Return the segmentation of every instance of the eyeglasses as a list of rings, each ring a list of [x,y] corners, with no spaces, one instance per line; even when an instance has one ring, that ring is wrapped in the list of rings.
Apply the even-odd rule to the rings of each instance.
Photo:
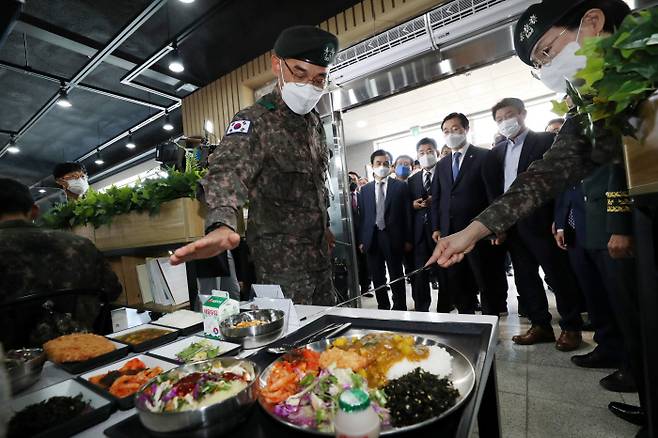
[[[302,86],[306,84],[310,84],[311,85],[320,91],[326,89],[329,83],[328,77],[324,76],[319,76],[314,78],[310,80],[307,79],[307,75],[297,72],[293,71],[291,67],[287,63],[286,59],[281,59],[289,71],[294,77],[301,82],[292,82],[298,86]]]
[[[552,49],[554,44],[568,31],[568,28],[564,28],[561,33],[557,36],[534,56],[532,61],[534,69],[539,70],[544,67],[549,66],[557,54],[551,54]]]

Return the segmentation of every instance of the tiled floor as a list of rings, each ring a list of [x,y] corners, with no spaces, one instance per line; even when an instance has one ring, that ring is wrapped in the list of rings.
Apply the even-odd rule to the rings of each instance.
[[[637,394],[623,394],[606,391],[597,382],[614,370],[590,370],[577,367],[571,363],[570,356],[590,351],[594,346],[591,333],[584,333],[584,346],[576,353],[563,353],[556,350],[553,344],[541,344],[533,346],[517,346],[510,340],[513,335],[524,332],[529,328],[527,319],[517,317],[516,290],[512,278],[508,276],[510,283],[508,306],[510,315],[501,319],[499,325],[499,340],[496,362],[503,438],[633,438],[637,431],[636,427],[613,416],[607,409],[609,401],[621,401],[638,404]],[[376,308],[375,298],[363,299],[363,307]],[[552,315],[556,317],[554,294],[548,293]],[[413,310],[410,288],[408,285],[408,308]],[[432,309],[435,307],[437,291],[433,291]],[[559,335],[559,329],[554,319],[555,331]]]

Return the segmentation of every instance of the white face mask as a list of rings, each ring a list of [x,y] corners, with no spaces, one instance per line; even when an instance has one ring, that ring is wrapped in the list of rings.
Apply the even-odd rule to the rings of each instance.
[[[508,119],[504,120],[498,124],[498,129],[500,134],[509,139],[514,137],[520,132],[522,128],[517,118],[515,117]]]
[[[81,196],[87,192],[89,188],[89,184],[86,177],[74,179],[67,181],[67,190],[76,195]]]
[[[288,107],[294,112],[299,115],[305,115],[312,111],[315,107],[326,90],[320,90],[308,83],[286,83],[281,72],[281,81],[282,85],[281,90],[282,98]]]
[[[386,178],[390,173],[390,168],[386,166],[379,166],[381,167],[374,168],[373,171],[375,175],[381,178]]]
[[[458,149],[462,147],[465,143],[467,139],[466,134],[460,134],[453,133],[445,135],[445,142],[447,146],[451,149]]]
[[[430,153],[419,157],[419,162],[421,166],[425,169],[430,169],[435,166],[438,160],[436,154],[434,153]]]
[[[587,60],[586,56],[576,55],[576,52],[580,49],[580,45],[577,41],[573,41],[565,46],[559,54],[553,59],[549,65],[541,68],[540,73],[541,82],[547,87],[553,91],[560,94],[565,94],[567,90],[567,81],[573,82],[576,80],[575,75],[586,66]]]

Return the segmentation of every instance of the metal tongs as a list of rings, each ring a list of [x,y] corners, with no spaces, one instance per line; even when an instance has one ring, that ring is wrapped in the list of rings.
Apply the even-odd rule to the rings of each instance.
[[[284,354],[296,349],[306,344],[319,340],[318,338],[327,339],[332,337],[346,330],[351,326],[351,322],[345,323],[332,323],[290,344],[283,344],[277,347],[268,347],[267,352],[274,354]]]

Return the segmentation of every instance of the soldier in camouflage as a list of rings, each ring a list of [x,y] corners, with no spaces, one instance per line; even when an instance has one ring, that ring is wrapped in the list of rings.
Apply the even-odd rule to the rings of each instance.
[[[312,26],[296,26],[283,31],[275,43],[272,68],[277,78],[275,89],[255,104],[237,113],[230,124],[220,144],[209,160],[209,173],[202,183],[208,208],[206,237],[176,251],[171,259],[174,264],[194,259],[210,257],[238,245],[239,237],[236,233],[236,213],[249,201],[247,240],[256,270],[257,282],[265,284],[279,284],[285,296],[300,304],[334,305],[336,297],[332,282],[330,253],[333,237],[328,229],[326,176],[328,169],[329,151],[319,116],[313,109],[323,93],[327,83],[328,66],[334,59],[339,44],[335,36]]]
[[[0,303],[10,301],[25,295],[68,290],[89,290],[98,291],[98,297],[85,297],[79,300],[76,321],[84,328],[92,330],[100,311],[100,296],[104,295],[103,300],[113,301],[121,294],[122,287],[110,266],[98,249],[87,239],[68,232],[42,229],[32,223],[38,214],[38,210],[26,186],[12,179],[0,178]],[[13,318],[24,319],[29,315],[20,314],[5,315],[0,316],[0,338],[6,344],[11,344],[25,334],[13,333],[12,322]],[[42,302],[35,301],[37,316]]]

